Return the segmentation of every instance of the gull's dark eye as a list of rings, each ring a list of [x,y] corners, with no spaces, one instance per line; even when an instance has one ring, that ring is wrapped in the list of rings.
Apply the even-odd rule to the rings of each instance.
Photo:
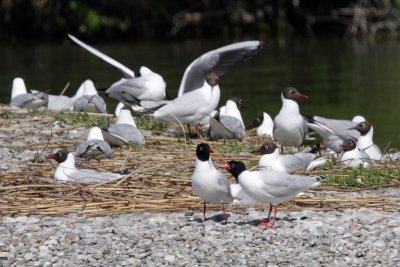
[[[292,90],[290,90],[289,92],[290,94],[294,94],[296,93]]]

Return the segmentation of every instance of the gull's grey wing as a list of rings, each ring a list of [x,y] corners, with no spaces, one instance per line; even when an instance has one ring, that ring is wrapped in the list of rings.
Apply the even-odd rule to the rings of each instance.
[[[208,136],[209,136],[211,140],[226,139],[232,139],[236,138],[236,136],[234,132],[233,132],[229,129],[223,124],[212,117],[210,117],[209,120],[209,127]]]
[[[306,170],[309,165],[311,162],[315,157],[313,154],[309,153],[304,153],[300,152],[293,155],[282,155],[281,158],[283,164],[287,170],[288,173],[292,173],[299,170]]]
[[[90,101],[89,102],[94,104],[99,112],[102,113],[106,114],[107,113],[106,104],[104,100],[101,96],[97,95],[93,95],[90,99]]]
[[[114,134],[120,136],[126,140],[131,143],[141,144],[145,144],[145,139],[141,132],[135,127],[133,125],[121,123],[122,124],[115,124],[111,125],[108,129],[109,132]]]
[[[75,37],[69,34],[68,33],[68,37],[77,44],[91,53],[100,58],[106,62],[119,69],[126,77],[131,78],[135,77],[135,75],[133,71],[121,63],[108,56],[96,49],[86,44]]]
[[[106,155],[110,155],[112,154],[112,150],[110,146],[106,141],[93,139],[92,140],[86,141],[78,145],[77,149],[76,154],[77,157],[90,158],[98,158],[99,156]]]
[[[353,139],[357,140],[360,135],[360,133],[356,130],[350,130],[348,129],[354,127],[358,124],[349,120],[344,120],[330,119],[317,116],[313,116],[311,123],[314,123],[321,127],[325,127],[331,130],[332,133],[341,137],[344,139]]]
[[[133,79],[122,79],[118,81],[113,84],[106,90],[106,94],[110,97],[117,100],[122,102],[126,102],[132,104],[140,104],[140,96],[147,88],[145,84],[147,79],[143,77],[138,77]]]
[[[73,105],[73,110],[78,111],[94,112],[107,113],[106,106],[105,102],[103,98],[97,95],[93,95],[87,96],[89,95],[83,95],[76,100]]]
[[[15,106],[15,107],[31,109],[36,109],[42,107],[47,107],[48,99],[48,95],[42,92],[39,92],[34,94],[30,93],[18,95],[12,99],[11,98],[10,105],[11,106]]]
[[[295,175],[291,175],[283,172],[276,171],[266,170],[264,175],[263,184],[261,185],[264,189],[267,192],[271,195],[278,198],[284,198],[296,195],[301,192],[313,186],[317,181],[315,177]]]
[[[186,93],[201,87],[203,84],[207,73],[212,70],[217,72],[220,77],[231,67],[256,54],[260,50],[262,43],[259,41],[245,41],[228,45],[208,52],[195,59],[186,69],[182,78],[178,93],[178,97]]]
[[[220,116],[219,119],[220,121],[223,125],[234,133],[235,133],[236,138],[241,139],[243,139],[245,136],[246,135],[244,126],[243,125],[240,120],[235,117],[231,116]]]

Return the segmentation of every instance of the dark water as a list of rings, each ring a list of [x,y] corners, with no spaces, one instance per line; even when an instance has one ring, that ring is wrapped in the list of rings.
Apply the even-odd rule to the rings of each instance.
[[[350,119],[357,114],[364,115],[375,127],[375,140],[383,150],[389,143],[391,147],[400,148],[400,119],[398,114],[400,101],[400,42],[393,41],[387,42],[347,41],[339,39],[323,40],[319,39],[272,41],[264,40],[264,47],[261,53],[249,61],[233,69],[220,79],[220,84],[222,95],[221,104],[230,96],[239,95],[246,99],[248,108],[242,112],[246,121],[260,111],[267,111],[273,118],[280,109],[280,90],[290,84],[311,97],[309,101],[300,103],[302,112],[332,118]],[[83,80],[87,78],[95,79],[97,88],[106,88],[115,81],[121,78],[120,72],[113,67],[66,40],[63,44],[38,44],[22,46],[1,45],[0,103],[9,103],[12,79],[17,76],[24,78],[27,85],[30,89],[49,90],[55,94],[59,93],[68,81],[70,86],[65,95],[72,95]],[[185,67],[196,57],[207,51],[232,42],[232,39],[223,41],[195,41],[155,43],[94,44],[95,47],[133,69],[142,64],[163,75],[170,93],[175,96]],[[114,101],[109,100],[109,113],[113,112]]]

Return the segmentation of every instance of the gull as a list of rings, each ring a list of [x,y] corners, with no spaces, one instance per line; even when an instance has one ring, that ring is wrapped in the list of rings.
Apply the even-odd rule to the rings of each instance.
[[[108,127],[108,129],[102,129],[102,133],[104,137],[105,141],[107,141],[110,145],[115,146],[120,146],[130,144],[137,144],[141,145],[145,143],[145,139],[141,132],[138,129],[129,109],[125,108],[122,108],[119,113],[116,124],[113,124]]]
[[[86,141],[78,145],[76,153],[77,157],[89,159],[97,159],[105,157],[112,157],[112,150],[109,144],[105,142],[100,128],[96,126],[91,128]]]
[[[292,87],[288,87],[283,90],[281,94],[282,106],[280,111],[274,119],[273,138],[283,146],[300,146],[303,142],[306,136],[308,129],[306,122],[302,115],[300,114],[298,105],[297,100],[302,99],[307,100],[308,96],[305,95],[298,92],[298,90]]]
[[[274,209],[274,217],[271,225],[267,222],[261,222],[259,226],[263,226],[267,228],[274,228],[276,220],[277,206],[281,202],[293,199],[300,193],[312,187],[319,185],[327,176],[318,176],[314,177],[308,176],[291,175],[286,173],[272,170],[247,171],[244,163],[240,161],[229,161],[226,167],[231,174],[238,179],[239,183],[244,191],[252,198],[262,203],[270,203]]]
[[[257,115],[255,119],[246,126],[246,129],[249,130],[253,128],[256,128],[256,132],[258,136],[268,136],[272,137],[273,135],[273,128],[274,124],[272,119],[270,115],[266,112],[262,112]]]
[[[153,113],[153,116],[164,121],[174,122],[178,121],[182,123],[193,124],[198,124],[214,110],[218,105],[220,97],[220,90],[218,83],[219,76],[214,72],[210,72],[207,76],[201,87],[197,89],[184,94],[179,97],[164,104]]]
[[[350,139],[357,140],[361,134],[356,130],[351,128],[357,125],[358,122],[366,120],[362,116],[358,115],[351,120],[353,121],[347,120],[331,119],[318,116],[305,116],[307,123],[308,127],[316,132],[321,136],[323,140],[323,144],[329,149],[337,153],[341,152],[341,145],[345,139]]]
[[[242,104],[242,99],[237,97],[233,97],[235,98],[228,99],[225,106],[221,107],[217,113],[214,118],[210,118],[210,124],[209,129],[207,134],[211,140],[226,139],[231,139],[235,138],[238,139],[242,139],[246,137],[245,129],[242,117],[240,111]]]
[[[372,166],[372,163],[370,157],[364,151],[359,149],[356,142],[352,139],[345,139],[341,147],[342,148],[342,152],[339,158],[340,163],[349,167],[356,168],[360,167],[367,168]]]
[[[37,91],[33,92],[28,92],[23,79],[19,77],[15,77],[13,81],[12,88],[11,99],[9,105],[16,107],[30,109],[37,109],[42,107],[46,108],[48,101],[48,95],[45,93]]]
[[[360,133],[360,135],[357,141],[357,145],[359,149],[364,150],[365,153],[373,160],[377,160],[377,161],[382,159],[382,153],[380,149],[373,141],[373,126],[367,121],[362,121],[355,126],[349,129],[353,129],[356,130]]]
[[[245,41],[243,42],[233,43],[208,52],[195,59],[186,69],[183,75],[178,92],[178,97],[179,97],[202,86],[204,81],[204,77],[211,71],[215,72],[220,76],[227,72],[231,67],[238,64],[244,60],[249,58],[259,52],[262,46],[262,42],[258,41]]]
[[[262,41],[245,41],[224,46],[206,53],[197,58],[185,69],[178,92],[178,98],[184,94],[197,89],[201,87],[204,82],[204,78],[209,72],[214,71],[220,76],[227,72],[231,67],[249,58],[259,52],[262,46]],[[165,88],[165,83],[160,75],[151,71],[145,67],[140,70],[141,77],[137,77],[133,71],[119,62],[113,59],[96,49],[88,45],[71,35],[68,35],[70,39],[91,53],[117,68],[129,79],[118,81],[108,89],[112,93],[112,97],[119,98],[124,97],[126,102],[132,101],[134,105],[139,100],[154,100],[156,101],[164,99],[166,95]],[[141,84],[133,89],[125,90],[121,88],[129,88],[132,82],[133,85]],[[142,97],[142,93],[147,95]]]
[[[77,98],[74,102],[73,106],[73,110],[77,111],[81,111],[93,113],[102,113],[106,114],[107,112],[106,108],[106,104],[103,98],[99,96],[93,82],[89,79],[87,79],[81,85],[77,92]]]
[[[262,156],[259,161],[259,169],[268,169],[272,170],[279,171],[291,174],[297,171],[308,171],[327,162],[326,158],[322,158],[315,160],[315,155],[311,153],[299,152],[294,154],[286,155],[281,155],[277,146],[274,142],[270,141],[265,141],[259,149],[254,152],[261,152]]]
[[[96,49],[86,44],[68,33],[68,37],[77,44],[91,53],[117,68],[123,73],[125,77],[111,85],[105,92],[108,96],[119,101],[127,102],[131,104],[138,104],[143,100],[153,100],[155,101],[165,99],[166,95],[166,91],[165,90],[166,84],[161,75],[154,72],[145,66],[141,66],[138,73],[136,73],[127,67]]]
[[[77,169],[75,166],[75,159],[74,155],[66,150],[59,150],[54,154],[49,156],[48,159],[54,159],[59,163],[55,172],[54,177],[56,180],[63,181],[69,181],[79,183],[101,183],[110,181],[115,180],[123,176],[119,175],[121,174],[107,172],[103,173],[96,172],[95,170],[87,169]]]
[[[224,213],[225,223],[227,222],[227,218],[225,211],[224,204],[229,204],[233,202],[230,185],[225,175],[220,171],[215,168],[211,160],[210,154],[212,151],[209,145],[205,143],[202,143],[196,146],[196,159],[194,171],[192,175],[192,187],[195,194],[204,200],[203,218],[205,221],[206,203],[220,205]]]

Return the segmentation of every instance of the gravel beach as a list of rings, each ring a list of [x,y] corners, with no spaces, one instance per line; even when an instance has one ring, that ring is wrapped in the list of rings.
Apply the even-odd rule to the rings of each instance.
[[[400,244],[400,212],[381,212],[365,208],[344,210],[343,212],[318,212],[310,210],[303,210],[299,212],[279,212],[278,216],[283,219],[279,220],[274,230],[265,230],[257,225],[265,214],[249,208],[248,215],[229,212],[230,217],[226,225],[221,224],[222,214],[217,212],[207,212],[208,219],[203,223],[202,214],[190,211],[173,213],[147,213],[88,218],[76,215],[70,215],[66,217],[46,217],[36,216],[2,217],[0,225],[0,259],[2,266],[400,266],[399,248]]]

